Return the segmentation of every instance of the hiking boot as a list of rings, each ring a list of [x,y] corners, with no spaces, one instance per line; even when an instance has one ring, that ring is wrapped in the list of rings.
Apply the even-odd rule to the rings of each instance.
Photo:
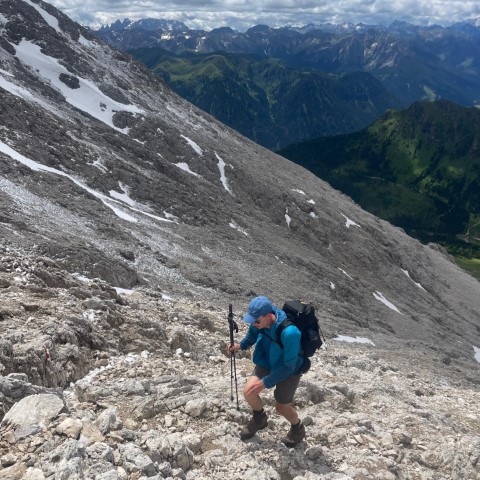
[[[291,425],[291,427],[285,438],[282,439],[282,443],[283,443],[289,448],[293,448],[302,441],[305,437],[305,427],[300,420],[297,425]]]
[[[252,417],[246,426],[241,429],[240,437],[242,440],[246,440],[252,438],[256,432],[267,427],[268,425],[268,418],[264,410],[260,411],[262,412],[253,411],[253,415]]]

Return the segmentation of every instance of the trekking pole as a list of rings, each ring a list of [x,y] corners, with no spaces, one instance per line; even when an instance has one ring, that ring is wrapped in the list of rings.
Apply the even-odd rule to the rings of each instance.
[[[231,401],[235,400],[234,399],[233,392],[233,381],[235,381],[236,402],[237,406],[237,410],[239,410],[238,389],[237,377],[236,372],[236,362],[235,353],[233,350],[230,357],[231,373]],[[233,318],[232,304],[229,304],[229,311],[228,318],[230,338],[230,347],[234,346],[234,331],[238,334],[238,326]]]

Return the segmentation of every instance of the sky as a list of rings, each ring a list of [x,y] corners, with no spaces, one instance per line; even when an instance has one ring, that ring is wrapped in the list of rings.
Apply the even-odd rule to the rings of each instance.
[[[326,22],[339,23],[345,22],[389,25],[396,19],[419,25],[439,24],[444,26],[461,21],[480,18],[480,2],[476,0],[393,0],[215,0],[208,2],[201,0],[172,0],[168,1],[152,0],[47,0],[77,22],[94,27],[112,23],[118,19],[162,18],[183,21],[187,27],[206,30],[226,26],[242,31],[259,24],[266,24],[272,27]]]

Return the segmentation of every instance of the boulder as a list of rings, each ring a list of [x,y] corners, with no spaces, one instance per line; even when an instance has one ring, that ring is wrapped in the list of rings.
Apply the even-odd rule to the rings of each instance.
[[[13,406],[7,413],[2,421],[2,425],[8,423],[19,427],[33,425],[47,425],[61,413],[65,408],[65,403],[63,399],[53,394],[39,394],[25,397]]]

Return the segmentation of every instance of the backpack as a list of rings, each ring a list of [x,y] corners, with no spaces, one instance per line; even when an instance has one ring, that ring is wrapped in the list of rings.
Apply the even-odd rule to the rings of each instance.
[[[313,356],[318,349],[322,346],[325,340],[321,331],[318,319],[315,315],[315,309],[311,303],[303,303],[298,300],[292,300],[285,303],[282,309],[288,317],[278,326],[276,333],[276,341],[283,349],[283,345],[281,339],[281,335],[284,329],[290,325],[294,325],[301,331],[301,353],[305,358],[305,362],[301,372],[304,373],[310,368],[311,363],[309,358]]]

